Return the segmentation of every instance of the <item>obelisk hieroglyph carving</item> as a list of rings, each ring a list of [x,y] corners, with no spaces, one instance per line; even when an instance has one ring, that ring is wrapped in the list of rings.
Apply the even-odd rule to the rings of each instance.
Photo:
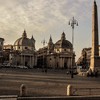
[[[96,72],[99,66],[98,65],[100,65],[100,64],[98,64],[99,62],[98,63],[99,57],[99,40],[98,36],[99,38],[98,33],[98,14],[96,1],[94,0],[93,8],[92,15],[92,47],[91,56],[90,69],[92,72],[93,73],[95,73],[95,70]]]

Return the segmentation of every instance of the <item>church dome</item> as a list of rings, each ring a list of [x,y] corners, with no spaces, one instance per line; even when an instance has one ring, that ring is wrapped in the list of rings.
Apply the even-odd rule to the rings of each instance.
[[[32,44],[33,44],[31,40],[27,38],[22,38],[22,37],[18,39],[17,39],[14,44],[14,46],[32,46]]]
[[[14,44],[14,46],[20,47],[24,47],[22,46],[27,47],[34,47],[34,43],[35,39],[34,41],[31,39],[27,38],[27,35],[25,29],[24,31],[21,38],[17,39]]]
[[[67,40],[61,41],[62,40],[58,40],[55,44],[55,48],[70,48],[71,49],[72,48],[72,44]]]
[[[55,44],[55,48],[65,48],[72,49],[72,45],[71,42],[70,42],[67,40],[66,40],[64,31],[61,36],[61,39],[56,42]]]

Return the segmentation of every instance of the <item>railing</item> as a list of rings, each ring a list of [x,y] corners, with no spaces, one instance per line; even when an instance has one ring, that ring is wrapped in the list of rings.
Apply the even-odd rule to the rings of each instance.
[[[100,95],[100,88],[73,88],[73,95],[83,95],[81,96],[86,95]]]

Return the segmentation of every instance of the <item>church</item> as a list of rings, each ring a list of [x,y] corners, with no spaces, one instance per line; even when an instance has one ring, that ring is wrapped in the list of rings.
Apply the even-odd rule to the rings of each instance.
[[[50,38],[46,47],[45,45],[43,48],[39,48],[39,50],[36,50],[35,47],[35,38],[34,40],[33,36],[30,38],[27,37],[27,34],[25,30],[23,31],[25,32],[23,32],[21,37],[16,40],[13,45],[6,45],[2,46],[3,48],[3,52],[6,58],[3,62],[4,64],[6,61],[6,65],[18,67],[21,66],[26,66],[28,68],[41,68],[45,67],[43,68],[64,69],[68,69],[72,68],[72,64],[75,64],[75,54],[72,49],[73,49],[72,43],[70,41],[66,40],[66,37],[64,31],[61,35],[61,38],[55,43],[54,44],[51,35]]]
[[[24,31],[22,35],[22,37],[21,37],[15,41],[14,46],[13,44],[13,49],[10,53],[10,57],[9,55],[10,60],[9,58],[10,65],[14,65],[19,66],[20,65],[27,66],[29,68],[34,68],[32,67],[36,66],[37,62],[37,59],[35,49],[35,38],[34,40],[33,35],[31,39],[27,38],[27,34],[25,30]]]
[[[37,66],[40,67],[54,68],[53,69],[59,68],[64,69],[62,68],[69,69],[70,69],[72,65],[72,60],[75,65],[75,54],[76,53],[72,52],[72,45],[70,41],[66,40],[66,37],[64,31],[61,35],[61,39],[59,40],[55,43],[54,44],[50,35],[50,38],[47,46],[44,47],[39,49],[37,52]],[[73,61],[72,59],[73,57]]]

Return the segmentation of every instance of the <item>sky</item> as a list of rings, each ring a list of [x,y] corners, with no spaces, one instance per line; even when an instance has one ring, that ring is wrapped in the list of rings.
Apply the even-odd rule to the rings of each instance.
[[[11,44],[13,45],[16,40],[21,37],[24,30],[25,29],[27,33],[27,37],[30,38],[31,38],[32,34],[35,40],[36,40],[36,44],[35,45],[37,50],[43,47],[43,45],[41,42],[44,38],[48,44],[48,42],[51,34],[51,36],[54,43],[56,43],[59,39],[60,41],[61,35],[64,31],[66,35],[66,39],[72,42],[72,29],[70,25],[68,25],[69,20],[71,20],[73,16],[78,22],[79,26],[75,26],[74,33],[74,50],[76,54],[76,59],[78,59],[80,57],[82,49],[85,48],[91,47],[92,42],[92,35],[91,37],[92,31],[92,11],[93,1],[95,0],[0,0],[0,37],[4,38],[5,40],[4,44]],[[99,27],[100,25],[100,0],[96,0],[98,7],[98,12],[99,18],[98,16],[99,22]]]

